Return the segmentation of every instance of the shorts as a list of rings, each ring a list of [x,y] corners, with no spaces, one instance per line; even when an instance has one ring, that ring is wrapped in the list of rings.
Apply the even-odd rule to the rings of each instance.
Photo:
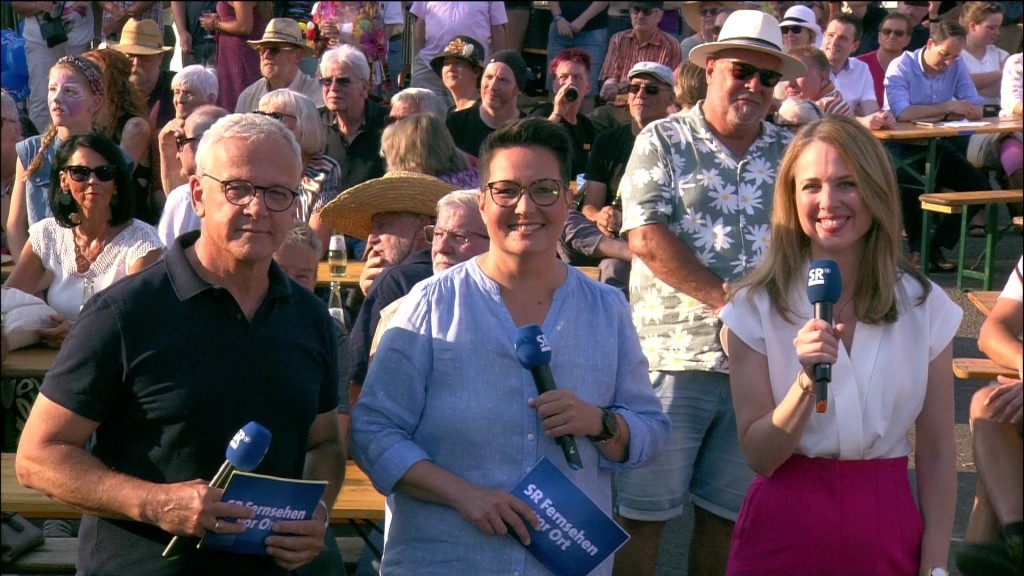
[[[624,518],[643,521],[665,521],[682,514],[688,493],[694,505],[725,519],[735,521],[754,474],[748,465],[739,445],[728,374],[698,371],[650,372],[653,387],[673,425],[670,440],[664,453],[649,466],[616,472],[618,514]]]

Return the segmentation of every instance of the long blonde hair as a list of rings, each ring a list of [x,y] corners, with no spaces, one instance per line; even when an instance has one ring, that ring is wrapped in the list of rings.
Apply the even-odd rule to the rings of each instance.
[[[854,289],[853,304],[855,313],[859,320],[868,324],[893,323],[898,319],[896,285],[899,274],[910,274],[922,287],[921,303],[930,292],[930,283],[902,254],[900,233],[903,223],[899,191],[891,159],[877,139],[854,119],[843,116],[830,115],[805,126],[799,131],[786,151],[776,181],[771,220],[770,246],[764,259],[750,274],[730,289],[733,296],[740,288],[764,289],[783,318],[790,319],[794,308],[789,298],[803,278],[803,271],[810,258],[810,241],[800,225],[796,203],[796,184],[795,165],[810,143],[820,142],[830,145],[842,159],[850,171],[862,200],[872,215],[872,222],[863,239],[863,255]]]
[[[87,59],[75,56],[66,56],[59,59],[48,73],[48,79],[58,67],[70,70],[83,81],[82,85],[94,96],[103,96],[102,72],[95,62]],[[57,126],[52,124],[41,137],[39,151],[25,170],[23,177],[26,180],[38,170],[42,164],[47,150],[57,136]]]
[[[455,144],[443,121],[435,115],[427,113],[416,113],[398,120],[383,131],[381,142],[381,155],[384,159],[389,171],[402,170],[437,176],[463,171],[470,168],[469,162]]]

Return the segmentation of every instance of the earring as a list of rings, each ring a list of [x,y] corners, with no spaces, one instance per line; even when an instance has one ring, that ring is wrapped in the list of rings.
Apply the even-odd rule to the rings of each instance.
[[[116,194],[111,198],[110,202],[110,206],[117,206],[119,203],[119,198]]]
[[[67,190],[62,190],[58,197],[58,201],[61,206],[67,206],[71,205],[72,201],[72,197]]]

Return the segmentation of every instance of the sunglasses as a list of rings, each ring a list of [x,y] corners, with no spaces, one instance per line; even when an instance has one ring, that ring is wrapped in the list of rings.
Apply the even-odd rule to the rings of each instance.
[[[699,15],[703,17],[711,17],[715,16],[719,13],[719,9],[709,8],[703,8],[699,10]]]
[[[805,28],[798,26],[782,26],[781,29],[782,34],[798,34],[802,32]]]
[[[646,84],[647,85],[634,84],[630,84],[628,88],[628,92],[634,95],[638,94],[642,89],[645,95],[653,96],[658,95],[662,88],[656,85]]]
[[[193,142],[197,142],[199,139],[199,137],[192,137],[188,138],[177,136],[175,141],[177,152],[181,153],[185,147],[187,145]]]
[[[770,70],[761,69],[749,64],[736,60],[728,60],[732,66],[731,72],[734,79],[744,82],[748,81],[756,75],[764,87],[771,88],[777,85],[782,78],[782,73]]]
[[[296,115],[281,112],[273,111],[264,111],[256,110],[252,112],[252,113],[267,117],[269,117],[278,121],[283,121],[284,118],[289,117],[294,119],[298,119]]]
[[[88,166],[74,165],[65,166],[64,170],[72,180],[79,183],[88,181],[91,174],[95,174],[97,180],[103,182],[108,182],[113,180],[116,175],[116,166],[107,164],[93,168]]]
[[[331,89],[337,84],[338,88],[346,88],[353,83],[353,79],[348,77],[340,76],[334,77],[322,77],[317,81],[325,88]]]
[[[903,38],[907,33],[903,30],[899,30],[883,28],[878,32],[883,36],[893,36],[896,38]]]
[[[646,16],[650,15],[658,9],[652,8],[647,8],[647,9],[635,7],[631,9],[634,14],[642,14]]]
[[[282,52],[290,52],[296,50],[296,47],[287,46],[271,45],[269,46],[266,45],[262,46],[258,46],[256,49],[260,55],[267,54],[272,57],[276,56]]]

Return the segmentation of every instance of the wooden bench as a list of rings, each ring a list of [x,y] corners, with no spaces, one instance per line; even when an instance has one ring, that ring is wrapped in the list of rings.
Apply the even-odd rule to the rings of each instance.
[[[70,575],[76,573],[76,565],[78,542],[78,538],[48,538],[41,546],[27,553],[10,563],[4,564],[0,570],[1,574],[51,574]],[[336,540],[348,573],[353,574],[360,558],[365,545],[362,539],[358,537],[337,537]]]
[[[954,358],[952,362],[954,376],[963,380],[995,380],[998,375],[1013,377],[1017,375],[1016,371],[1012,369],[1006,368],[986,358]]]
[[[979,205],[986,206],[1007,203],[1024,203],[1024,190],[1008,190],[928,193],[919,196],[923,215],[921,258],[923,272],[927,275],[928,270],[932,213],[952,215],[961,214],[961,228],[957,266],[957,289],[963,290],[963,277],[981,280],[983,284],[982,290],[991,290],[995,243],[1008,231],[998,229],[998,210],[989,210],[985,228],[984,270],[980,272],[966,269],[965,263],[968,234],[968,211],[963,207]]]

